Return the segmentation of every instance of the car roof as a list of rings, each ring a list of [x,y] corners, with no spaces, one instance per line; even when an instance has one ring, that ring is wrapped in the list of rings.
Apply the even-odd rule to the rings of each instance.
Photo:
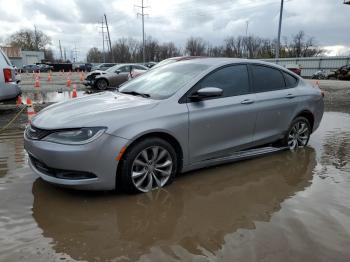
[[[270,66],[281,69],[285,71],[287,69],[277,64],[266,62],[261,60],[255,59],[232,58],[216,57],[202,57],[199,59],[190,59],[186,60],[178,61],[178,63],[193,63],[207,65],[210,67],[217,67],[230,64],[237,64],[241,63],[250,64],[259,64],[263,65]]]

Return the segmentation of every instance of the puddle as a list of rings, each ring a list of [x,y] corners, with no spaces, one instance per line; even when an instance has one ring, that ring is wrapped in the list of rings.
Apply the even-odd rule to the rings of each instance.
[[[72,96],[73,92],[71,90],[67,90],[67,88],[61,88],[56,91],[51,91],[49,92],[43,91],[27,92],[23,92],[22,96],[22,100],[25,102],[28,96],[31,99],[33,103],[39,104],[48,103],[52,103],[66,101],[72,99],[73,99]],[[88,95],[89,93],[85,91],[77,91],[77,96],[79,97]]]
[[[26,163],[26,155],[23,149],[22,130],[12,130],[0,136],[0,261],[51,261],[55,260],[84,261],[237,261],[348,261],[350,238],[350,115],[341,113],[325,113],[321,127],[311,138],[309,147],[293,152],[283,152],[260,158],[192,172],[178,177],[171,186],[142,195],[127,195],[116,193],[90,193],[60,189],[50,185],[33,175]]]

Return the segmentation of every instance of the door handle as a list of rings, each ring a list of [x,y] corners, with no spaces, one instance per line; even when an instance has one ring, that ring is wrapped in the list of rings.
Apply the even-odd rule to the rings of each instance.
[[[295,98],[295,95],[291,94],[288,94],[284,97],[290,99]]]
[[[254,100],[250,99],[246,99],[242,101],[241,100],[241,104],[250,104],[254,103]]]

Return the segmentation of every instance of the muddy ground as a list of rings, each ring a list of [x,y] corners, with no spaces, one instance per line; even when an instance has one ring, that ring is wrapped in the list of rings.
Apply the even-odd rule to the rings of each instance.
[[[349,86],[343,82],[320,82],[321,88],[326,91],[326,111],[320,127],[312,136],[308,147],[294,152],[287,151],[255,159],[192,172],[178,176],[174,183],[166,188],[139,195],[127,195],[115,192],[90,193],[60,189],[44,182],[32,173],[27,164],[27,155],[23,148],[23,125],[26,121],[26,115],[0,136],[0,261],[173,261],[350,261],[350,115]],[[0,113],[0,126],[19,109],[3,109]],[[35,108],[46,106],[37,104]]]

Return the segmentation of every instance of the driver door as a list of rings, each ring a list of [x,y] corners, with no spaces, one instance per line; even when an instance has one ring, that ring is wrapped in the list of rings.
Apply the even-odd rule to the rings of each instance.
[[[199,101],[193,101],[187,100],[187,104],[189,113],[189,142],[190,162],[193,163],[210,159],[226,156],[240,150],[248,148],[252,145],[253,135],[257,112],[255,105],[255,94],[251,93],[247,66],[243,64],[238,64],[224,67],[212,72],[195,85],[190,92],[190,96],[198,90],[205,87],[216,87],[223,90],[223,94],[219,97],[203,99]]]
[[[114,79],[114,86],[118,86],[127,81],[128,79],[128,75],[130,71],[130,66],[128,65],[121,67],[115,71],[116,75]]]

